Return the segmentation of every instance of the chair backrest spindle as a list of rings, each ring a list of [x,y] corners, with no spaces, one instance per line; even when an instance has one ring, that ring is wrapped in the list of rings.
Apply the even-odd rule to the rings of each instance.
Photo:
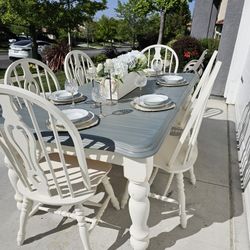
[[[202,121],[203,116],[213,85],[221,66],[221,62],[219,61],[218,61],[215,66],[210,76],[209,77],[208,83],[204,86],[204,90],[202,91],[198,97],[197,101],[195,103],[190,115],[190,117],[185,126],[179,139],[179,141],[173,153],[169,162],[169,165],[173,164],[178,156],[180,151],[185,143],[187,143],[188,148],[185,155],[183,164],[185,164],[185,162],[189,160],[189,157],[194,146],[195,145]]]
[[[64,70],[66,77],[68,80],[73,79],[75,79],[79,85],[82,85],[88,82],[87,74],[87,70],[92,67],[95,67],[93,62],[89,56],[85,53],[82,51],[76,50],[72,50],[66,55],[64,63]]]
[[[170,47],[165,45],[160,44],[156,44],[147,47],[142,50],[141,53],[146,55],[148,63],[148,67],[151,68],[153,68],[154,61],[161,61],[162,65],[162,68],[163,72],[166,72],[167,68],[169,73],[177,73],[178,68],[179,64],[179,60],[177,55],[175,51]]]
[[[79,183],[89,191],[90,189],[90,181],[84,152],[82,146],[82,142],[79,133],[70,120],[56,107],[47,100],[28,91],[17,87],[4,85],[0,87],[0,105],[3,111],[2,115],[4,119],[4,123],[1,129],[2,140],[0,146],[10,151],[9,156],[16,164],[14,166],[18,176],[25,187],[31,192],[35,191],[42,195],[52,196],[57,195],[62,199],[69,197],[73,198],[77,195],[74,191],[74,186],[76,181],[74,175],[77,174]],[[57,130],[57,124],[59,121],[68,131],[68,139],[72,140],[77,158],[77,165],[70,169],[67,165],[65,155],[63,150],[62,141]],[[24,107],[23,111],[16,109],[13,103],[16,97],[22,101]],[[37,122],[37,116],[42,113],[47,119],[43,124]],[[49,138],[54,146],[53,154],[46,146],[46,142]],[[47,124],[51,130],[47,135],[43,133],[43,127]],[[57,167],[52,166],[52,161],[55,161],[56,156]],[[72,174],[73,169],[75,172]],[[37,153],[39,150],[40,154]]]

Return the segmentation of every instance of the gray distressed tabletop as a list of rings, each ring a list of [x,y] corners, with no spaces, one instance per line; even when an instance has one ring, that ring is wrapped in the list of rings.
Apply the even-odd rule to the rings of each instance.
[[[158,150],[165,137],[169,132],[178,112],[193,89],[194,85],[198,82],[198,78],[195,74],[189,73],[180,74],[190,83],[188,85],[179,87],[164,87],[157,85],[154,78],[148,78],[147,86],[142,89],[142,94],[159,93],[164,94],[171,98],[175,103],[176,107],[170,110],[154,112],[145,112],[134,109],[130,103],[133,98],[139,95],[139,88],[136,89],[118,101],[116,105],[111,106],[103,105],[103,112],[105,117],[100,119],[100,121],[96,126],[79,131],[83,143],[83,147],[104,150],[113,151],[132,158],[142,158],[149,157],[155,154]],[[89,98],[84,102],[77,103],[74,108],[81,108],[89,110],[98,115],[99,113],[99,108],[92,108],[93,104],[91,101],[91,90],[92,88],[90,84],[85,85],[78,90]],[[46,141],[53,143],[53,136],[47,127],[46,123],[47,117],[45,113],[39,111],[38,119],[40,127],[43,131],[43,135]],[[60,137],[64,144],[70,146],[71,140],[66,133],[61,132]],[[72,108],[70,105],[58,105],[58,109],[65,109]],[[128,112],[119,112],[124,110]]]

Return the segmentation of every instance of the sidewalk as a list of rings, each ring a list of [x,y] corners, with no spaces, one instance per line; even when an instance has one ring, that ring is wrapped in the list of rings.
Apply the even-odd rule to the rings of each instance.
[[[242,203],[241,196],[237,162],[237,155],[234,136],[234,124],[232,116],[232,107],[226,105],[223,100],[211,99],[200,132],[198,140],[199,154],[195,167],[197,182],[196,186],[192,186],[186,177],[185,184],[188,218],[187,230],[182,229],[179,225],[178,207],[174,204],[159,201],[154,199],[150,199],[151,205],[148,224],[150,228],[150,250],[162,250],[166,249],[177,250],[249,250],[249,244],[247,236],[246,220]],[[39,249],[59,250],[75,250],[82,249],[81,243],[76,222],[69,219],[65,221],[55,215],[41,213],[34,216],[28,222],[26,242],[20,249],[16,245],[16,238],[19,222],[19,212],[16,208],[12,189],[7,176],[7,170],[4,166],[0,166],[0,206],[1,210],[0,217],[1,222],[0,233],[1,250],[12,250],[18,249],[27,250]],[[102,218],[105,223],[100,223],[93,231],[90,237],[93,250],[130,250],[129,233],[130,220],[127,208],[120,211],[115,211],[112,206],[109,206]],[[111,180],[118,196],[122,192],[126,182],[122,175],[121,168],[114,166]],[[151,188],[153,192],[160,192],[168,176],[161,171]],[[175,182],[171,187],[172,193],[171,198],[176,198]],[[1,153],[0,158],[0,164],[3,165],[3,157]]]

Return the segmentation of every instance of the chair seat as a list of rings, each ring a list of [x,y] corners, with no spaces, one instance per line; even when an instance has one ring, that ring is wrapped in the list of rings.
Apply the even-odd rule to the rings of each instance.
[[[179,136],[175,136],[169,135],[164,143],[167,147],[168,148],[163,148],[159,150],[159,152],[155,155],[154,160],[154,166],[162,169],[170,173],[177,173],[184,172],[188,170],[192,167],[196,160],[198,155],[198,147],[196,142],[195,146],[194,146],[189,159],[186,163],[187,164],[183,164],[186,154],[188,148],[188,144],[184,143],[176,159],[171,166],[170,164],[169,166],[169,162],[174,151],[178,143],[180,138]]]
[[[48,197],[46,189],[44,194],[38,193],[36,190],[30,191],[19,181],[17,185],[18,190],[27,198],[41,202],[45,204],[52,205],[67,205],[75,203],[81,203],[86,200],[90,197],[94,195],[97,187],[105,176],[108,174],[112,167],[112,165],[108,163],[92,160],[86,159],[88,168],[88,173],[90,178],[91,186],[91,190],[88,190],[84,187],[81,173],[79,165],[76,157],[71,155],[64,155],[66,164],[71,182],[75,198],[70,197],[70,193],[64,173],[63,167],[60,160],[58,153],[53,153],[49,154],[52,166],[55,172],[56,178],[60,187],[66,186],[62,190],[63,199],[62,200],[56,191],[56,189],[48,164],[43,157],[40,161],[40,166],[44,174],[48,180],[50,197]],[[33,178],[37,178],[36,176]]]

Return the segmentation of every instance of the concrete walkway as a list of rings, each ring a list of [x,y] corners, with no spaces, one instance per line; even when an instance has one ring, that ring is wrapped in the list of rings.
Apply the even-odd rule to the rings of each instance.
[[[185,178],[185,186],[187,199],[188,225],[184,231],[179,225],[178,207],[174,204],[151,199],[151,209],[148,223],[150,228],[150,250],[162,250],[166,249],[177,250],[245,250],[249,249],[244,211],[241,198],[238,172],[236,147],[234,138],[235,134],[231,108],[226,105],[223,100],[214,100],[209,100],[209,105],[201,129],[198,140],[199,154],[195,167],[197,182],[196,186],[191,185],[188,178]],[[59,250],[75,250],[82,249],[81,243],[76,222],[69,219],[65,220],[55,215],[39,213],[32,217],[29,221],[27,229],[27,236],[24,244],[20,249],[16,245],[16,237],[19,221],[19,212],[16,208],[13,197],[14,193],[10,185],[7,175],[7,170],[4,166],[0,167],[0,226],[0,249],[7,250],[21,249],[26,250],[40,249]],[[130,250],[129,233],[130,220],[127,208],[120,211],[115,211],[112,206],[109,206],[102,218],[104,222],[99,224],[90,235],[92,250]],[[114,166],[111,179],[118,197],[123,190],[126,182],[122,175],[121,168]],[[153,192],[160,192],[168,176],[161,171],[151,188]],[[172,192],[171,197],[176,198],[175,182],[171,187]],[[4,165],[2,159],[0,164]]]

